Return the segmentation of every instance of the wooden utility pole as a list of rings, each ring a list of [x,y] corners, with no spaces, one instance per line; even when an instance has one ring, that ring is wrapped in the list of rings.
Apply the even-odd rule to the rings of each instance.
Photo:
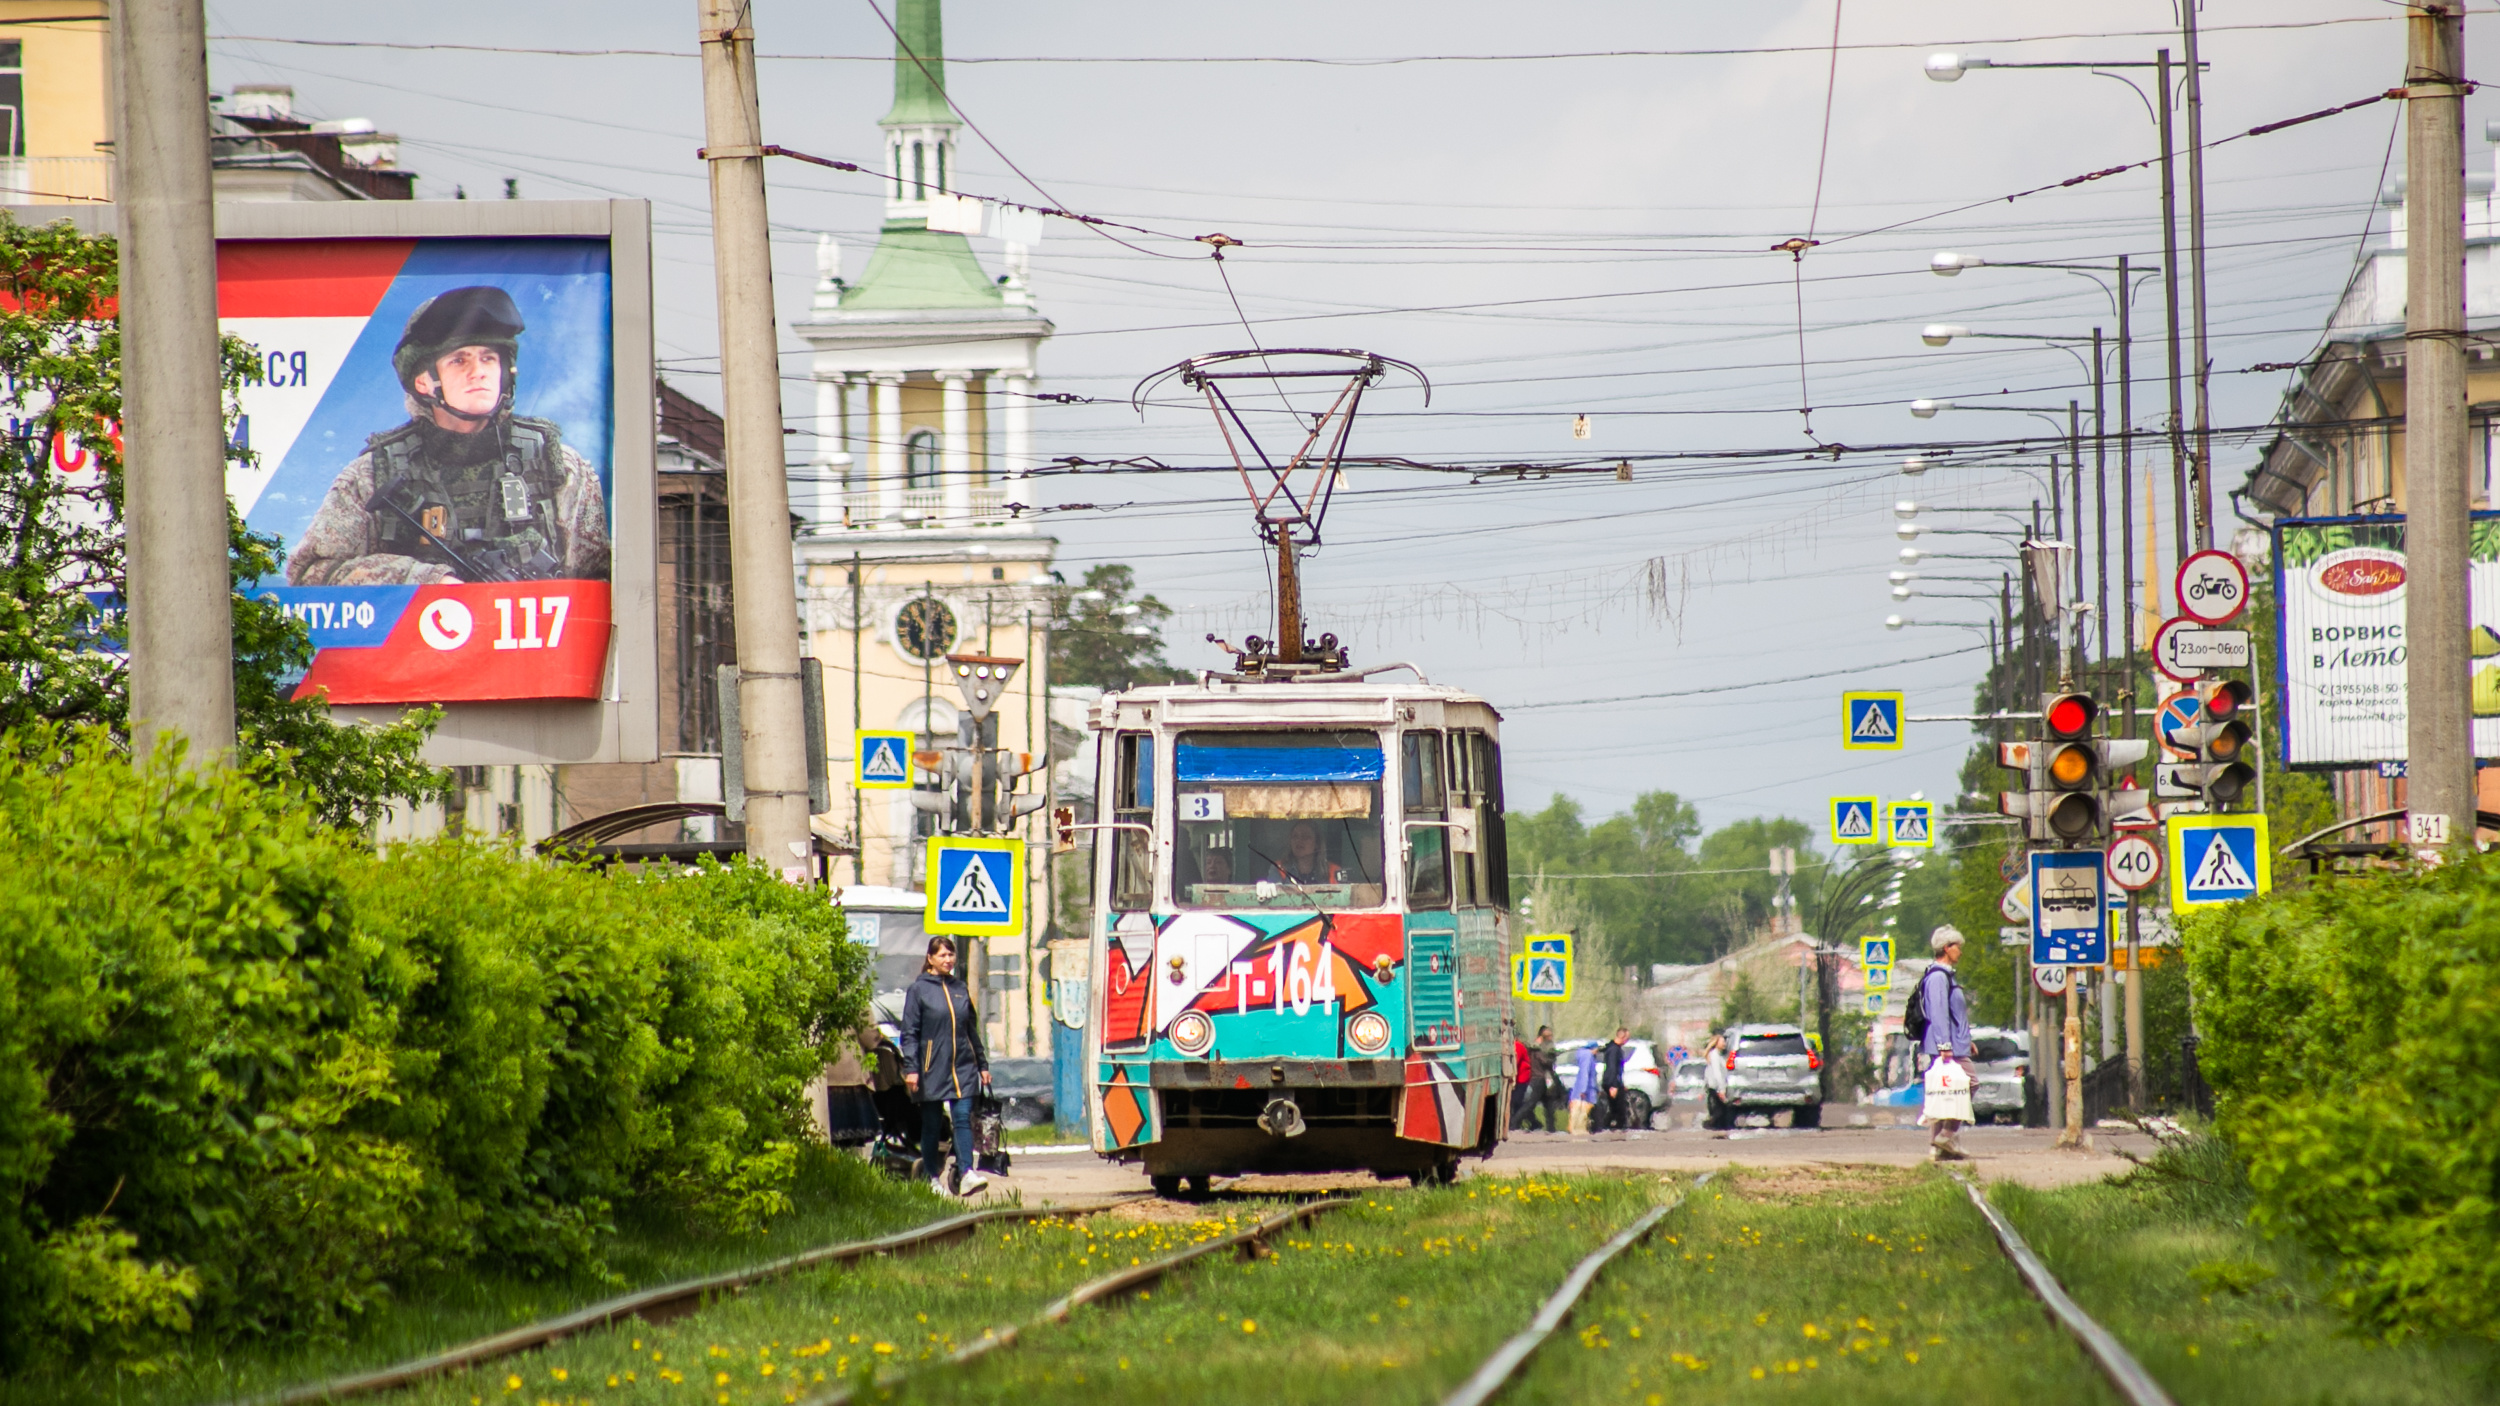
[[[787,875],[811,873],[804,709],[799,674],[800,640],[794,580],[763,161],[750,0],[697,0],[720,332],[726,477],[729,510],[748,855]]]
[[[134,754],[143,764],[165,734],[187,738],[192,766],[229,758],[236,743],[220,342],[217,318],[204,12],[200,0],[119,0],[112,23],[119,104],[116,193],[120,217],[120,293],[130,706]]]
[[[2428,858],[2446,845],[2471,845],[2475,832],[2476,806],[2468,664],[2469,500],[2463,218],[2462,98],[2465,92],[2461,3],[2413,4],[2408,15],[2406,232],[2407,264],[2405,509],[2408,588],[2405,601],[2408,710],[2407,796],[2413,849]]]

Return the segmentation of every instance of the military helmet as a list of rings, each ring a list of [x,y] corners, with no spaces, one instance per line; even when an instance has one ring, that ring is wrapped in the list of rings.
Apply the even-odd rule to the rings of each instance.
[[[440,358],[463,346],[488,346],[502,354],[506,370],[505,395],[511,396],[518,336],[526,329],[516,304],[504,289],[491,286],[469,286],[449,290],[427,300],[410,316],[392,357],[402,387],[414,392],[414,378],[419,372],[430,370]]]

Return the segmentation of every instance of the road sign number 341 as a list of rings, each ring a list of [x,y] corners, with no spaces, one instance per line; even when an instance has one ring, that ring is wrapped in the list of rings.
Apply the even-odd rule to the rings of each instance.
[[[2139,835],[2126,835],[2116,840],[2106,852],[2105,870],[2112,883],[2130,892],[2141,891],[2158,880],[2161,868],[2160,850],[2150,841]]]

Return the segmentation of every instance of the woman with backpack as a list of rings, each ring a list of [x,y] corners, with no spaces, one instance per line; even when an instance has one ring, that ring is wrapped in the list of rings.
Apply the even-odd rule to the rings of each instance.
[[[989,1091],[990,1073],[978,1016],[965,983],[955,973],[958,953],[956,939],[941,935],[929,939],[923,971],[905,992],[899,1025],[899,1045],[906,1087],[922,1108],[921,1155],[917,1170],[941,1196],[950,1193],[939,1148],[951,1125],[958,1177],[952,1193],[970,1197],[988,1184],[976,1166],[973,1121],[974,1097]]]
[[[1921,1121],[1931,1125],[1930,1161],[1968,1160],[1958,1143],[1958,1129],[1971,1118],[1969,1061],[1972,1057],[1972,1041],[1966,997],[1954,973],[1965,939],[1952,925],[1934,928],[1929,941],[1935,960],[1922,975],[1904,1014],[1904,1033],[1917,1041],[1925,1077]]]

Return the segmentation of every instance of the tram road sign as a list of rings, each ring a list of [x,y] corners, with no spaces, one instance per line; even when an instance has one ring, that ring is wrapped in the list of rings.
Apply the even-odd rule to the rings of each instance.
[[[2032,897],[2032,961],[2035,966],[2100,965],[2107,961],[2104,855],[2099,850],[2035,851],[2030,857]]]
[[[1843,693],[1844,729],[1842,746],[1847,750],[1900,750],[1903,746],[1904,694],[1898,691],[1852,691]]]
[[[2167,821],[2172,908],[2176,910],[2234,902],[2271,891],[2270,850],[2266,816],[2255,814],[2175,815]]]
[[[909,759],[915,740],[913,732],[898,730],[860,730],[854,733],[854,787],[858,789],[908,789],[912,784]]]
[[[1881,799],[1872,795],[1831,798],[1831,826],[1832,842],[1836,845],[1872,845],[1880,842],[1879,818],[1881,809]]]
[[[928,840],[927,904],[923,924],[929,933],[968,936],[1017,935],[1023,931],[1023,878],[1024,840],[1014,838],[986,839],[939,836]]]
[[[1887,843],[1896,847],[1934,847],[1934,807],[1932,802],[1914,802],[1896,802],[1887,807]]]

